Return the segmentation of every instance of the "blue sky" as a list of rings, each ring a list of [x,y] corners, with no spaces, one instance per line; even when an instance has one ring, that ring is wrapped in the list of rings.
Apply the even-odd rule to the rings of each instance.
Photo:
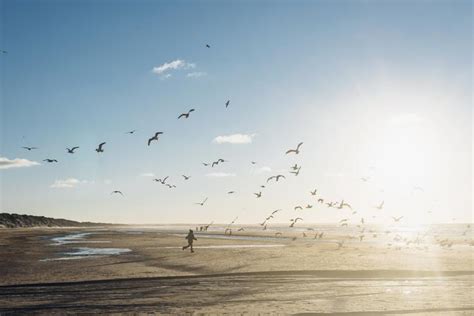
[[[372,217],[373,205],[385,200],[387,210],[378,219],[400,214],[414,221],[472,221],[472,1],[443,2],[439,1],[229,1],[1,1],[1,48],[9,52],[1,56],[1,139],[0,156],[10,161],[18,158],[41,163],[37,166],[0,169],[2,211],[27,213],[84,220],[139,223],[231,221],[237,215],[242,223],[255,223],[273,209],[282,208],[281,223],[293,217],[294,204],[316,204],[307,192],[317,187],[326,200],[350,200],[360,212]],[[318,205],[319,209],[303,213],[308,222],[331,222],[340,219],[332,210]],[[253,136],[250,144],[216,144],[214,138],[238,133]],[[268,176],[284,172],[288,181],[267,186],[260,200],[252,196]],[[177,188],[171,190],[151,181],[146,172],[161,177],[168,175]],[[178,60],[187,66],[157,74],[152,68]],[[302,154],[290,157],[283,153],[303,140]],[[230,161],[213,169],[200,165],[219,157]],[[164,132],[159,142],[147,148],[146,140],[157,131]],[[302,164],[302,173],[297,178],[288,173],[290,164]],[[52,184],[74,178],[70,188],[57,188]],[[195,107],[188,120],[177,120],[177,115]],[[98,155],[93,149],[106,140],[105,153]],[[75,155],[66,154],[65,147],[81,146]],[[204,208],[192,204],[209,196],[209,202]],[[41,162],[46,158],[57,158],[60,163],[52,165]],[[109,195],[115,189],[124,191],[125,198]],[[371,182],[362,184],[360,177],[370,174]],[[411,192],[414,186],[423,186],[423,194]],[[38,150],[27,152],[21,146],[38,146]],[[190,181],[182,181],[181,173],[193,176]],[[125,135],[125,131],[138,129],[134,135]],[[233,176],[212,177],[217,172]],[[230,190],[238,191],[233,197],[225,193]],[[223,104],[230,99],[229,109]]]

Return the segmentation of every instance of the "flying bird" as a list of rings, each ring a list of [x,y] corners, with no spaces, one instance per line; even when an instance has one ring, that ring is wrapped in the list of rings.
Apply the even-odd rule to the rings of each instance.
[[[277,213],[278,212],[283,211],[280,209],[276,209],[278,210],[274,210],[271,214],[273,215]]]
[[[294,210],[299,210],[297,209],[301,210],[304,209],[300,206],[296,206],[295,205]]]
[[[314,191],[310,191],[310,194],[314,196],[316,195],[317,191],[317,189],[314,189]]]
[[[384,205],[384,201],[382,201],[379,205],[375,206],[376,209],[381,210],[383,209]]]
[[[227,109],[230,103],[230,100],[227,100],[225,104],[225,105]]]
[[[311,209],[313,206],[309,204],[306,204],[308,205],[304,208],[308,209]]]
[[[163,179],[159,178],[161,179],[153,179],[153,181],[163,183],[161,184],[166,184],[166,180],[170,177],[168,176],[164,177]]]
[[[187,113],[183,113],[178,116],[178,120],[179,119],[183,117],[187,119],[188,117],[189,119],[190,113],[195,111],[195,109],[190,109]]]
[[[290,173],[295,174],[293,175],[298,176],[301,169],[301,165],[296,171],[290,171]]]
[[[80,147],[76,146],[71,148],[66,148],[67,152],[70,154],[74,154],[74,151]]]
[[[206,48],[209,48],[212,47],[208,44],[206,44]]]
[[[318,203],[324,203],[324,199],[323,198],[319,198],[318,201]]]
[[[398,217],[393,217],[392,215],[392,219],[396,222],[398,222],[405,216],[401,216],[397,218]]]
[[[203,206],[208,199],[207,196],[203,201],[199,203],[194,203],[199,205],[202,206]]]
[[[94,150],[98,153],[104,152],[103,147],[106,143],[107,142],[103,142],[99,144],[98,148],[97,148]]]
[[[126,134],[133,134],[137,131],[136,130],[133,130],[126,132]]]
[[[300,142],[297,146],[297,148],[295,149],[291,149],[286,152],[286,154],[292,153],[299,154],[299,150],[303,143],[304,142]]]
[[[9,53],[8,52],[4,50],[0,50],[1,53],[5,54]]]
[[[181,176],[185,179],[183,180],[188,180],[192,177],[190,176],[183,175]]]
[[[261,191],[257,193],[252,193],[257,196],[256,197],[256,198],[260,198],[262,196],[262,192]]]
[[[119,194],[123,196],[124,196],[122,192],[118,190],[114,190],[116,191],[112,191],[111,194],[111,195],[114,194]]]
[[[169,188],[176,188],[176,185],[166,184],[165,185]]]
[[[29,151],[34,150],[39,148],[35,147],[25,147],[27,146],[21,148],[25,149]]]
[[[227,194],[234,194],[236,192],[234,191],[228,191]]]
[[[280,178],[286,179],[287,178],[283,175],[275,175],[277,176],[272,176],[267,179],[267,184],[270,180],[275,179],[276,182],[278,182]]]
[[[298,217],[294,219],[291,219],[290,221],[291,223],[289,227],[294,227],[295,223],[299,220],[303,220],[302,218]]]
[[[149,140],[148,138],[148,146],[150,146],[150,143],[155,140],[156,141],[158,141],[159,135],[163,134],[163,132],[156,132],[153,137],[152,136]]]
[[[339,209],[343,209],[344,206],[346,206],[350,209],[352,209],[351,205],[345,202],[343,201],[345,200],[342,200],[339,205],[338,208]]]
[[[209,166],[210,163],[201,163],[205,166]]]
[[[50,163],[56,163],[59,161],[55,159],[44,159],[43,161]]]

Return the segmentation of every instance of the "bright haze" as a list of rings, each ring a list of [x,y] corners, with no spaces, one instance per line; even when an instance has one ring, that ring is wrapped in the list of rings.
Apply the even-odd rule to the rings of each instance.
[[[403,216],[406,224],[472,222],[472,1],[441,2],[307,1],[288,2],[80,1],[1,1],[1,49],[7,51],[0,56],[1,77],[0,184],[1,211],[25,213],[87,221],[131,223],[228,223],[237,216],[240,223],[258,224],[271,210],[283,209],[276,222],[284,222],[301,215],[306,223],[327,223],[339,221],[343,211],[317,203],[317,198],[349,202],[358,213],[376,222],[392,222],[391,216]],[[287,178],[265,183],[268,176],[283,174]],[[288,172],[296,162],[301,168],[298,177]],[[294,205],[314,204],[314,208],[294,211]],[[173,189],[152,180],[167,177]],[[221,158],[226,161],[210,168],[202,165]],[[301,142],[300,154],[284,154]],[[146,142],[160,130],[159,141]],[[193,109],[188,118],[178,116]],[[104,141],[103,152],[94,151]],[[382,211],[374,208],[384,202]],[[77,147],[73,154],[65,149]],[[316,197],[308,192],[318,189]],[[49,164],[44,159],[59,160]],[[253,194],[262,191],[261,199]],[[205,205],[197,205],[207,197]],[[110,194],[117,190],[124,194]]]

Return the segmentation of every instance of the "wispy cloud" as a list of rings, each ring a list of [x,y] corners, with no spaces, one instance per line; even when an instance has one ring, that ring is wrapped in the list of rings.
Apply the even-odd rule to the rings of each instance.
[[[228,135],[218,136],[214,138],[213,142],[219,144],[229,143],[230,144],[247,144],[252,143],[252,141],[256,134],[243,134],[237,133],[239,134],[234,134]]]
[[[208,177],[233,177],[237,175],[233,173],[218,172],[215,172],[213,173],[209,173],[205,175]]]
[[[173,70],[186,69],[191,69],[196,67],[197,66],[193,63],[189,63],[184,60],[179,59],[169,62],[167,62],[159,66],[153,67],[152,72],[159,75],[162,75],[162,77],[169,77],[170,74],[165,74],[168,72]]]
[[[145,177],[155,177],[155,174],[153,173],[143,173],[141,174],[140,175],[140,176]]]
[[[49,186],[52,188],[74,188],[81,184],[85,184],[89,182],[85,180],[79,180],[75,178],[67,178],[69,179],[60,180],[62,179],[57,180],[51,185]]]
[[[268,173],[266,172],[270,172],[273,170],[268,166],[264,166],[262,167],[257,169],[256,172],[257,174]]]
[[[0,157],[0,169],[18,168],[25,167],[29,167],[37,165],[39,165],[39,163],[34,161],[31,161],[27,159],[15,158],[17,159],[9,159],[5,157]]]
[[[189,72],[191,73],[187,73],[186,77],[191,78],[197,78],[202,77],[207,75],[207,73],[205,72]]]

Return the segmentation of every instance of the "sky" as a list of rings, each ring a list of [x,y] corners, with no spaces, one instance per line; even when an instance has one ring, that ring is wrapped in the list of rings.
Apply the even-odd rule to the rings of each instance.
[[[287,223],[298,215],[307,223],[334,223],[356,211],[354,222],[361,216],[373,222],[392,223],[391,216],[404,216],[404,224],[473,222],[472,141],[472,55],[473,6],[471,1],[95,1],[0,0],[0,49],[8,52],[0,54],[0,211],[91,221],[123,223],[228,223],[238,216],[238,223],[259,224],[274,209],[283,209],[273,222]],[[349,202],[354,210],[330,208],[316,200]],[[165,177],[177,187],[171,189],[152,180]],[[201,165],[219,158],[227,161],[212,168]],[[147,140],[158,131],[165,133],[148,147]],[[303,141],[299,155],[284,153]],[[298,177],[288,172],[295,163],[302,167]],[[266,183],[268,177],[281,173],[287,178]],[[103,154],[94,150],[100,142],[106,142]],[[313,208],[295,211],[294,206],[311,204]],[[188,119],[176,117],[194,107]],[[66,147],[80,146],[74,154],[67,154]],[[45,158],[58,159],[58,163],[45,163]],[[39,147],[28,152],[22,146]],[[124,196],[110,193],[115,190],[123,191]],[[308,192],[318,189],[316,197]],[[207,198],[203,206],[195,204]],[[253,194],[262,191],[261,199]],[[184,181],[182,174],[192,176]],[[383,209],[374,208],[383,202]]]

